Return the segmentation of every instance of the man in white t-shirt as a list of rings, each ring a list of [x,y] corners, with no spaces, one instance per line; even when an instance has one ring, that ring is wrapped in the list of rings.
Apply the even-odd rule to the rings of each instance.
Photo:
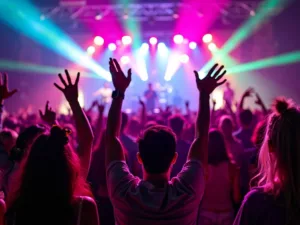
[[[105,85],[99,89],[99,90],[94,93],[94,96],[99,96],[101,97],[101,101],[102,103],[106,103],[107,104],[111,102],[112,90],[109,86],[109,85],[107,82],[103,84]]]
[[[227,81],[217,82],[223,77],[226,71],[221,74],[223,66],[214,74],[217,64],[210,70],[207,77],[200,81],[197,71],[195,71],[196,82],[199,93],[199,110],[196,125],[196,137],[189,151],[187,161],[182,170],[178,175],[170,180],[170,175],[172,167],[176,161],[177,157],[176,148],[176,136],[171,129],[165,126],[154,126],[144,131],[138,142],[139,151],[137,155],[138,161],[143,165],[143,179],[133,176],[129,170],[125,160],[123,148],[119,140],[122,102],[125,96],[125,92],[131,81],[131,70],[128,71],[128,75],[126,78],[116,59],[110,59],[109,65],[115,90],[112,95],[113,100],[108,114],[106,140],[107,145],[105,150],[106,158],[107,182],[109,195],[114,208],[115,218],[117,225],[154,225],[158,224],[165,225],[192,225],[196,224],[198,213],[198,208],[204,192],[205,183],[204,179],[205,169],[207,165],[208,137],[209,122],[210,118],[209,101],[209,96],[214,89]]]

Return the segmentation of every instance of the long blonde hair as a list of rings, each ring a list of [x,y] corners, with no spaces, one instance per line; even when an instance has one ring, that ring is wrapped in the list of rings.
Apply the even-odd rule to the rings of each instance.
[[[296,107],[294,105],[291,100],[287,100],[283,98],[277,98],[273,105],[273,113],[269,116],[265,138],[259,156],[259,172],[256,178],[259,178],[258,185],[264,188],[264,191],[269,193],[276,197],[280,194],[283,194],[285,198],[285,207],[287,210],[287,224],[300,224],[300,142],[300,110]]]

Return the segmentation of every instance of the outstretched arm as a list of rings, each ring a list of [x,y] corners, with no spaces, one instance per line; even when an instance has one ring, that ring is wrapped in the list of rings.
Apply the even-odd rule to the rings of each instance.
[[[0,130],[2,130],[2,117],[4,101],[5,99],[9,98],[14,95],[17,91],[15,88],[13,91],[9,91],[8,88],[8,77],[6,73],[3,74],[3,76],[0,72]]]
[[[147,117],[147,112],[145,104],[145,102],[140,99],[142,98],[139,98],[139,102],[141,106],[141,117],[140,122],[142,127],[144,127],[145,123],[146,125]]]
[[[111,106],[109,110],[107,122],[106,137],[106,143],[107,145],[105,149],[106,153],[106,168],[112,161],[119,160],[117,161],[124,160],[125,162],[125,157],[122,146],[118,138],[120,133],[121,117],[121,110],[125,92],[131,81],[131,69],[128,70],[128,76],[126,77],[121,68],[117,60],[115,59],[110,59],[109,64],[110,72],[112,76],[112,79],[115,90]]]
[[[78,98],[78,86],[80,75],[80,73],[77,74],[76,80],[74,84],[72,84],[71,78],[67,70],[65,70],[66,75],[68,83],[64,80],[61,74],[58,75],[61,81],[64,86],[64,89],[55,83],[53,84],[64,94],[66,99],[69,103],[72,111],[75,122],[76,130],[78,138],[79,147],[78,149],[78,153],[81,163],[84,178],[86,178],[88,174],[90,163],[92,149],[93,139],[93,133],[91,127],[87,118],[84,112],[79,103]]]
[[[51,109],[53,108],[49,107],[49,101],[46,102],[45,111],[43,115],[43,113],[40,109],[39,112],[39,113],[42,120],[49,126],[58,125],[58,123],[56,119],[56,113]]]
[[[266,107],[259,94],[257,92],[256,95],[256,99],[255,103],[261,107],[262,111],[265,116],[268,114],[268,111]]]
[[[252,88],[248,88],[243,94],[239,104],[239,108],[238,109],[239,111],[243,111],[244,109],[244,104],[245,100],[247,97],[251,97],[254,92],[254,89]]]
[[[211,69],[208,74],[204,79],[200,80],[198,72],[194,71],[196,79],[197,87],[199,91],[199,103],[198,114],[196,124],[196,136],[194,141],[190,148],[188,156],[188,160],[195,159],[201,161],[204,167],[206,167],[208,160],[208,136],[210,119],[209,97],[215,88],[225,83],[226,79],[220,82],[217,82],[222,79],[226,72],[226,71],[221,72],[225,66],[221,66],[218,71],[214,72],[219,64],[215,64]]]

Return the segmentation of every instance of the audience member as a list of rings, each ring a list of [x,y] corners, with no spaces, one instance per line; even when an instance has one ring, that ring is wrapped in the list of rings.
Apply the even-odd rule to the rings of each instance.
[[[208,176],[203,197],[200,208],[199,214],[198,225],[231,225],[234,219],[234,203],[240,203],[239,171],[237,166],[231,163],[227,153],[225,141],[220,131],[216,130],[211,130],[209,134],[208,151]]]
[[[294,225],[300,223],[299,204],[299,175],[300,133],[300,113],[299,108],[293,106],[291,102],[279,97],[275,102],[273,112],[269,117],[264,143],[261,149],[259,157],[259,163],[260,167],[258,187],[247,194],[234,223],[236,225],[250,224],[263,225],[284,225]]]
[[[116,59],[110,59],[109,65],[115,90],[113,93],[113,100],[108,114],[107,131],[106,163],[108,191],[114,208],[116,224],[153,224],[153,221],[159,221],[165,224],[195,224],[197,219],[198,207],[202,198],[204,190],[204,176],[207,165],[207,156],[208,134],[210,113],[209,110],[209,95],[216,87],[222,84],[227,80],[217,83],[224,75],[226,71],[221,74],[223,66],[216,72],[217,64],[210,70],[207,77],[201,80],[195,70],[195,75],[198,89],[201,94],[199,102],[199,112],[196,125],[197,133],[188,155],[188,160],[181,172],[169,182],[170,176],[171,168],[175,163],[177,158],[176,147],[176,136],[169,128],[161,125],[153,126],[144,131],[139,140],[139,147],[138,160],[143,166],[143,180],[133,176],[130,172],[125,161],[125,157],[122,146],[118,138],[120,134],[121,116],[121,110],[125,92],[131,81],[131,69],[128,70],[127,78],[122,71]]]

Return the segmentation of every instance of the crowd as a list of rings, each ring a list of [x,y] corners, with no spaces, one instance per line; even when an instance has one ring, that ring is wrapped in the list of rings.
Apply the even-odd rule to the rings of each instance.
[[[225,103],[223,109],[215,110],[215,102],[209,97],[215,88],[226,83],[224,66],[214,65],[203,79],[194,71],[199,98],[197,113],[190,110],[188,101],[183,112],[168,107],[157,113],[148,112],[145,102],[140,101],[140,109],[137,113],[127,114],[122,112],[122,104],[131,80],[131,69],[125,75],[116,59],[109,59],[109,67],[115,89],[112,94],[112,99],[107,118],[104,114],[105,106],[95,101],[88,110],[82,109],[78,101],[79,72],[74,82],[66,69],[65,76],[58,74],[61,84],[53,84],[64,95],[70,106],[70,115],[57,115],[47,102],[44,110],[36,114],[15,114],[4,111],[5,102],[18,91],[8,89],[8,77],[5,73],[0,80],[0,111],[1,115],[0,148],[0,185],[1,189],[0,212],[0,224],[15,225],[100,225],[140,225],[156,224],[201,225],[295,225],[300,223],[300,111],[292,101],[277,97],[271,109],[267,108],[258,94],[251,88],[245,91],[235,111],[230,100],[233,94],[228,83],[226,85]],[[261,109],[254,112],[244,107],[244,102],[251,97],[256,97],[256,103]]]

